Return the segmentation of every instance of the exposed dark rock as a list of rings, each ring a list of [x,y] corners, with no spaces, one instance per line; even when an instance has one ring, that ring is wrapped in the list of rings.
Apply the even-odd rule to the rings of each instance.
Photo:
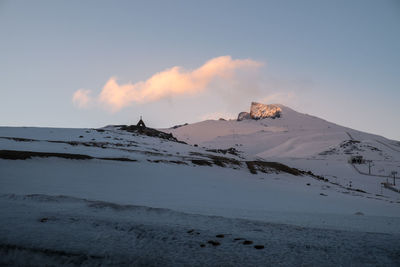
[[[249,170],[252,174],[257,174],[257,170],[258,171],[265,173],[275,173],[284,172],[297,176],[302,174],[299,170],[295,169],[283,164],[276,162],[255,161],[246,161],[246,164]]]
[[[175,129],[176,129],[181,127],[189,125],[187,124],[189,123],[184,123],[186,124],[176,125],[170,128]]]
[[[196,159],[192,159],[194,160],[191,160],[192,163],[196,165],[205,166],[212,166],[212,163],[206,160]]]
[[[224,149],[209,149],[205,151],[217,153],[228,154],[226,153],[234,155],[239,156],[239,152],[236,148],[230,147],[232,148]]]
[[[214,246],[219,246],[220,244],[220,242],[212,240],[209,240],[208,243]]]
[[[246,119],[251,119],[250,113],[246,112],[240,112],[238,115],[237,121],[248,120]]]
[[[30,159],[34,157],[44,158],[53,157],[68,159],[80,160],[97,159],[103,160],[124,161],[134,162],[138,160],[126,158],[109,158],[93,157],[88,155],[64,153],[46,152],[21,151],[11,150],[0,150],[0,158],[2,159],[17,160],[23,160]]]
[[[118,129],[130,132],[148,136],[152,137],[156,137],[167,140],[186,144],[185,142],[181,141],[180,141],[171,134],[173,133],[167,133],[151,128],[134,125],[126,126],[128,125],[123,125]]]

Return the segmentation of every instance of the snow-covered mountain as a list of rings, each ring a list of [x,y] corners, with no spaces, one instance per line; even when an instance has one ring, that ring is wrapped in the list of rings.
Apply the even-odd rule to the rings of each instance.
[[[309,264],[328,265],[362,264],[396,266],[399,262],[398,251],[400,231],[400,195],[397,186],[385,187],[381,184],[388,180],[388,172],[395,170],[400,171],[400,143],[382,137],[346,128],[309,115],[299,113],[282,105],[265,106],[253,104],[251,112],[237,120],[210,120],[167,129],[165,133],[139,126],[109,126],[99,129],[79,129],[16,127],[0,127],[0,265],[23,265],[29,260],[38,265],[170,265],[224,265],[228,261],[240,266],[269,265],[300,265]],[[349,164],[348,160],[351,155],[360,155],[369,160],[358,164]],[[286,257],[295,253],[296,257]]]
[[[187,124],[177,128],[164,129],[180,139],[190,144],[196,144],[201,147],[210,148],[224,148],[233,147],[242,152],[246,157],[271,161],[278,161],[299,168],[317,173],[325,177],[329,177],[337,183],[347,186],[353,186],[377,194],[382,194],[381,183],[387,180],[393,172],[400,173],[400,142],[388,139],[384,137],[359,131],[332,123],[317,117],[297,112],[290,108],[280,104],[266,105],[258,103],[252,103],[249,113],[241,112],[236,120],[208,120],[192,124]],[[362,164],[349,164],[350,157],[362,157]],[[395,188],[400,189],[398,183]]]
[[[171,133],[179,139],[188,143],[206,147],[218,147],[222,148],[235,147],[251,156],[265,158],[294,158],[314,158],[318,159],[333,158],[347,158],[351,155],[362,155],[368,159],[379,160],[400,160],[400,142],[387,139],[381,136],[362,132],[338,125],[311,115],[299,113],[281,104],[265,105],[257,103],[252,103],[250,114],[255,114],[247,117],[245,112],[240,113],[239,120],[208,120],[192,124],[188,124],[181,127],[163,130]],[[350,147],[348,141],[353,141]]]

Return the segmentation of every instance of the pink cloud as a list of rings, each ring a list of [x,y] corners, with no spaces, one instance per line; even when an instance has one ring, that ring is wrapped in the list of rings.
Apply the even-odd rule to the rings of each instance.
[[[238,72],[245,71],[254,71],[264,64],[250,59],[233,59],[229,56],[221,56],[210,60],[195,70],[186,70],[181,67],[176,66],[155,74],[145,81],[141,81],[134,83],[119,84],[115,77],[111,77],[106,83],[96,100],[97,103],[115,112],[133,103],[145,103],[159,100],[167,97],[181,95],[192,95],[203,91],[209,89],[211,83],[217,79],[223,82],[231,82],[238,79]],[[80,90],[74,93],[74,103],[77,102],[78,106],[84,106],[88,103],[90,103],[89,92]]]
[[[72,102],[73,100],[74,105],[75,105],[80,108],[88,108],[92,101],[91,95],[90,97],[91,90],[79,89],[73,95]]]

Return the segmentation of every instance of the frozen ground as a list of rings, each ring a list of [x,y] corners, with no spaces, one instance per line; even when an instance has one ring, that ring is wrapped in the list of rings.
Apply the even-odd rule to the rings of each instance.
[[[311,266],[398,266],[400,262],[400,235],[318,229],[309,228],[240,219],[232,219],[216,216],[193,215],[165,209],[158,209],[140,206],[126,205],[61,196],[33,195],[24,196],[10,195],[1,195],[0,206],[3,212],[0,230],[1,239],[0,250],[0,265],[14,265],[40,262],[43,265],[120,265],[173,266],[181,265],[202,266]]]

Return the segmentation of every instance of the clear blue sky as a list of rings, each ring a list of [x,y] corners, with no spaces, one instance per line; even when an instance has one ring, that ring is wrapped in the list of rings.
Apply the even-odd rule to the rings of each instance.
[[[251,100],[279,102],[302,112],[314,115],[342,125],[400,140],[400,1],[393,0],[327,1],[82,1],[0,1],[0,125],[76,127],[99,127],[108,124],[135,123],[142,114],[149,125],[156,127],[165,127],[180,123],[197,121],[208,116],[233,115],[249,109]],[[227,55],[235,59],[250,59],[264,63],[255,76],[256,82],[230,91],[231,84],[218,84],[219,89],[208,88],[199,94],[171,96],[146,103],[133,103],[114,113],[101,107],[77,108],[72,101],[73,94],[79,89],[90,89],[96,97],[110,77],[117,77],[120,83],[145,81],[156,73],[175,66],[190,70],[196,69],[212,58]]]

